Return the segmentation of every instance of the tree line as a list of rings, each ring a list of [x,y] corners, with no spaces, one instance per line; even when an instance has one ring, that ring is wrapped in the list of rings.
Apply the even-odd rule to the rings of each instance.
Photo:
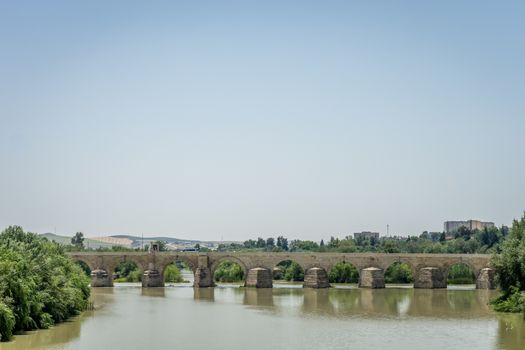
[[[503,225],[502,227],[487,227],[481,230],[477,229],[472,230],[466,227],[462,227],[453,234],[448,235],[443,232],[434,232],[430,233],[426,231],[417,236],[399,237],[361,238],[355,239],[350,236],[339,238],[332,236],[326,243],[323,239],[319,242],[308,240],[291,240],[281,235],[276,238],[270,237],[265,239],[261,237],[247,240],[242,243],[219,244],[218,251],[261,251],[280,252],[284,251],[297,252],[339,252],[343,253],[366,252],[389,253],[480,253],[491,254],[500,252],[500,246],[509,233],[509,229]]]

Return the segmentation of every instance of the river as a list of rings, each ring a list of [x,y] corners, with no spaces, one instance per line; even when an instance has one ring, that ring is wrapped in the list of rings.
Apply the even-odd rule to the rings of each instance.
[[[335,288],[317,290],[296,288],[300,286],[278,285],[272,289],[256,289],[227,286],[205,289],[193,289],[189,283],[155,289],[142,289],[138,284],[122,284],[112,288],[92,289],[94,309],[51,329],[31,332],[16,336],[12,342],[0,344],[1,350],[62,349],[88,350],[97,349],[244,349],[428,349],[525,349],[525,323],[522,315],[493,313],[487,303],[497,292],[472,289],[468,287],[439,290],[425,290],[402,287],[381,289]]]

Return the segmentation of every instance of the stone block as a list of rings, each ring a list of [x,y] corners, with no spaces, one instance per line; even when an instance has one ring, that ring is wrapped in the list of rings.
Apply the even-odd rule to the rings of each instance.
[[[271,270],[263,268],[253,268],[248,271],[247,277],[245,283],[245,287],[266,288],[272,288],[272,274]]]
[[[151,287],[164,287],[164,278],[162,274],[157,270],[146,270],[143,275],[142,278],[142,287],[150,288]]]
[[[304,279],[303,288],[326,288],[331,287],[328,280],[328,276],[326,272],[323,268],[315,267],[307,270],[305,274]]]
[[[476,288],[479,289],[496,289],[495,274],[495,270],[491,268],[483,268],[480,272],[476,281]]]
[[[361,270],[359,281],[359,288],[385,288],[384,273],[383,269],[378,268],[374,267],[370,267]]]
[[[415,277],[414,284],[414,288],[434,289],[437,288],[447,288],[447,282],[444,275],[442,270],[438,268],[434,267],[426,267],[420,269]]]
[[[213,287],[215,285],[213,281],[213,277],[209,268],[207,267],[199,267],[195,270],[194,279],[194,287],[199,288]]]
[[[90,274],[91,278],[91,287],[112,287],[113,285],[113,281],[112,276],[108,274],[106,270],[100,269],[96,269],[90,272],[92,273]]]

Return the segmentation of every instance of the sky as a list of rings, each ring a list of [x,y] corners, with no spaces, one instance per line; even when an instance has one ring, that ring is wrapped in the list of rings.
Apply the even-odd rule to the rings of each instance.
[[[291,238],[318,240],[365,230],[401,235],[442,230],[444,220],[479,219],[509,225],[525,211],[525,3],[521,1],[209,1],[3,1],[0,7],[0,228],[18,224],[28,231],[71,235],[80,230],[88,237],[119,234],[156,235],[208,240],[235,240],[282,235]]]

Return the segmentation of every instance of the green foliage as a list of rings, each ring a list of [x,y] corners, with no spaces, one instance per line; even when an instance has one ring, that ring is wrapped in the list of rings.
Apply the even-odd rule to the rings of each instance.
[[[340,262],[336,264],[330,271],[329,276],[329,283],[357,283],[359,279],[359,275],[358,271],[354,265],[344,262]]]
[[[15,325],[15,317],[12,309],[7,306],[4,302],[0,301],[0,341],[8,340],[12,337],[12,333],[14,329]]]
[[[79,266],[86,275],[86,276],[90,276],[91,271],[89,267],[85,262],[81,261],[76,261],[75,263]]]
[[[506,239],[508,227],[499,228],[493,227],[480,230],[471,230],[463,226],[452,236],[448,236],[443,232],[423,232],[420,236],[398,237],[382,237],[378,239],[368,239],[362,238],[356,240],[349,236],[342,238],[336,238],[332,236],[328,242],[321,240],[321,244],[307,240],[293,240],[288,243],[288,239],[283,236],[278,236],[276,240],[272,238],[264,239],[260,237],[256,240],[252,239],[246,240],[243,244],[233,243],[219,245],[219,251],[285,251],[300,252],[304,251],[323,252],[339,252],[343,253],[366,252],[391,253],[460,253],[464,254],[479,253],[491,253],[498,252],[501,244]]]
[[[513,312],[523,310],[525,303],[525,299],[522,294],[525,290],[525,213],[520,220],[514,220],[512,227],[509,232],[508,237],[501,246],[501,253],[494,256],[492,263],[496,271],[496,277],[502,291],[502,295],[494,301],[495,310],[509,311]]]
[[[180,283],[184,281],[181,273],[177,266],[174,264],[169,264],[166,268],[164,272],[164,278],[165,282],[170,283]]]
[[[476,278],[472,270],[468,265],[464,264],[455,264],[449,269],[448,276],[448,284],[475,284]]]
[[[315,242],[307,240],[292,240],[290,244],[290,251],[296,252],[305,251],[316,251],[319,249],[319,245]]]
[[[304,272],[300,265],[290,260],[280,262],[277,266],[279,270],[274,273],[274,279],[278,280],[283,279],[290,281],[304,281]]]
[[[141,282],[143,273],[139,268],[136,263],[129,261],[125,261],[118,264],[115,270],[115,275],[114,282],[118,283],[125,282]]]
[[[71,242],[72,245],[81,250],[84,248],[84,243],[83,245],[84,239],[84,237],[82,232],[76,232],[74,236],[72,237]]]
[[[242,281],[244,278],[244,274],[243,270],[240,265],[234,262],[230,261],[224,261],[219,264],[215,271],[214,276],[215,281],[220,282],[228,282],[226,283]]]
[[[411,270],[409,266],[404,263],[396,262],[388,267],[385,272],[385,283],[413,283],[414,281],[413,275]]]
[[[493,303],[495,311],[504,312],[525,312],[525,292],[521,291],[515,287],[511,287],[508,294],[503,294],[491,302]]]
[[[13,332],[21,330],[29,330],[41,328],[47,328],[55,323],[61,322],[85,309],[90,293],[89,286],[89,279],[78,265],[65,255],[63,247],[55,243],[31,233],[25,233],[21,227],[15,226],[6,228],[0,235],[0,329],[2,341],[9,340]]]

